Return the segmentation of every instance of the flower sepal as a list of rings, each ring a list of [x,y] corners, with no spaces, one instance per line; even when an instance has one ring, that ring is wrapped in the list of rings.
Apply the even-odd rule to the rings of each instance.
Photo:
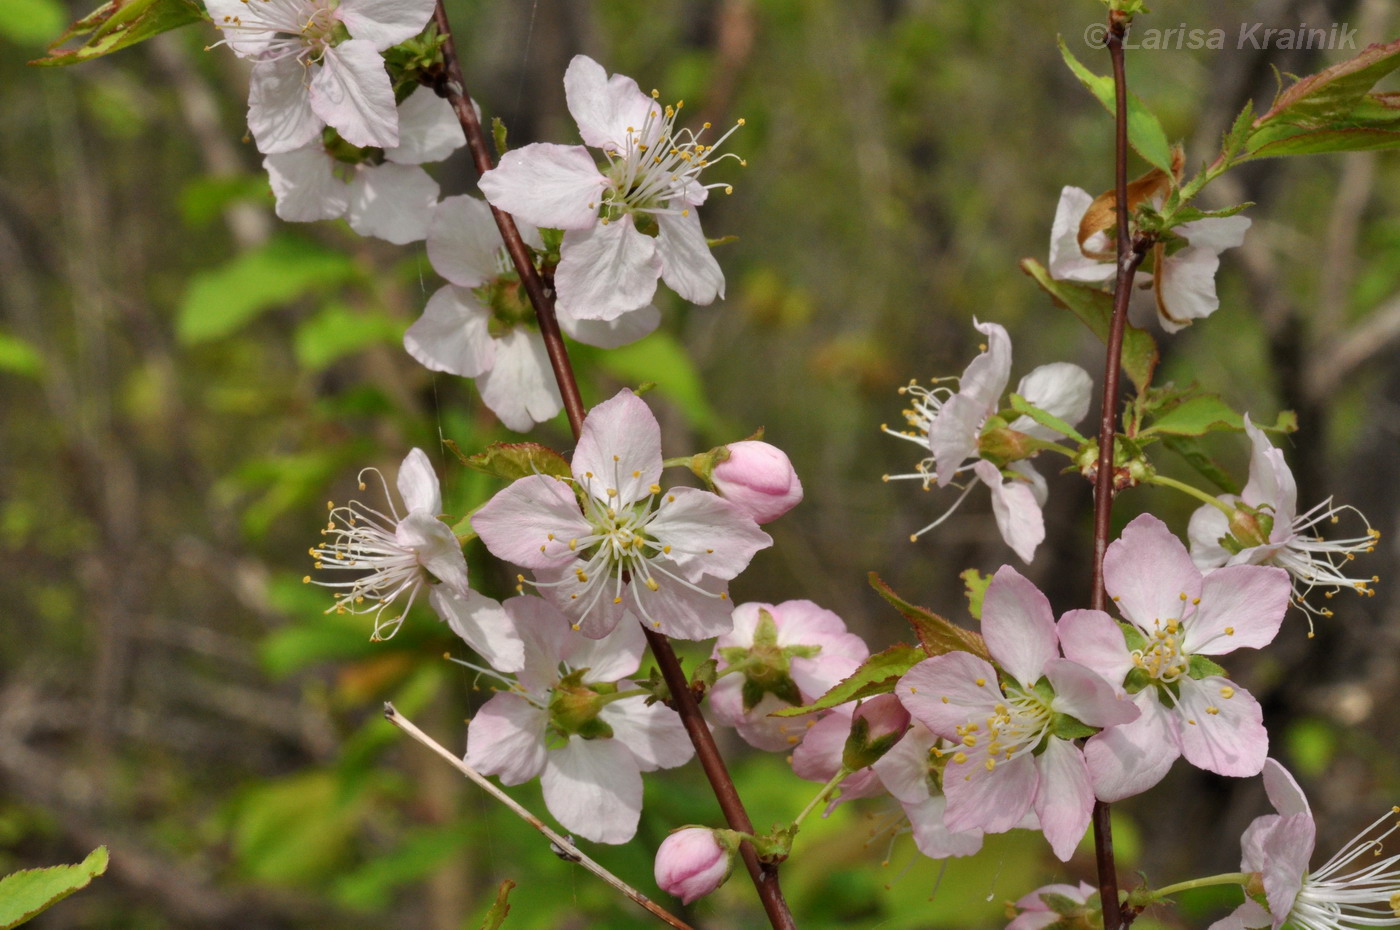
[[[612,727],[598,716],[600,712],[617,690],[615,685],[603,683],[584,684],[583,679],[590,670],[586,667],[569,672],[555,687],[549,703],[550,727],[562,736],[577,735],[587,740],[605,738],[611,738],[614,734]]]

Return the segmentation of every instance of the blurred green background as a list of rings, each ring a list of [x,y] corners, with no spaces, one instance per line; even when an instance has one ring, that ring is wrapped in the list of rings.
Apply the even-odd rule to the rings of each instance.
[[[467,650],[424,610],[391,643],[369,644],[366,620],[324,615],[329,596],[301,583],[328,499],[344,500],[359,467],[393,468],[414,444],[439,463],[449,510],[461,514],[495,489],[457,466],[439,439],[470,448],[507,437],[466,382],[420,369],[398,342],[438,283],[421,249],[359,239],[341,224],[281,225],[243,123],[247,68],[196,26],[73,70],[25,67],[82,7],[51,0],[0,0],[0,579],[0,870],[78,860],[99,843],[111,847],[109,874],[34,922],[42,928],[476,928],[504,878],[517,882],[508,928],[642,927],[652,923],[379,718],[385,699],[460,752],[466,719],[485,697],[471,673],[442,659]],[[732,144],[750,166],[717,168],[737,190],[704,210],[728,279],[728,300],[706,309],[667,302],[662,333],[624,351],[577,353],[587,400],[649,380],[670,456],[696,451],[763,427],[797,464],[807,502],[771,527],[775,542],[732,587],[736,601],[808,597],[838,612],[877,648],[908,637],[902,622],[865,584],[873,568],[909,599],[964,619],[958,571],[1010,561],[981,494],[921,543],[906,540],[954,497],[878,479],[912,467],[917,450],[877,432],[900,417],[899,383],[959,372],[977,350],[972,317],[1006,324],[1016,344],[1015,377],[1044,362],[1072,359],[1099,374],[1101,347],[1016,269],[1020,257],[1043,258],[1061,185],[1111,186],[1111,122],[1060,64],[1056,33],[1100,72],[1107,60],[1080,38],[1102,16],[1099,2],[894,0],[460,0],[449,4],[472,94],[509,125],[512,142],[575,140],[559,81],[570,57],[582,51],[721,126],[747,118]],[[1164,344],[1163,378],[1199,382],[1262,419],[1296,408],[1303,428],[1288,444],[1306,506],[1332,493],[1363,508],[1385,538],[1364,569],[1383,576],[1375,598],[1341,596],[1311,642],[1299,613],[1267,655],[1232,658],[1231,672],[1263,701],[1277,754],[1302,775],[1330,850],[1399,796],[1394,550],[1400,391],[1400,164],[1394,155],[1360,154],[1250,165],[1210,190],[1212,206],[1256,200],[1249,242],[1223,259],[1220,313]],[[783,881],[803,928],[993,927],[1004,923],[1004,904],[1043,881],[1092,877],[1088,853],[1061,867],[1035,836],[995,837],[974,862],[929,863],[899,836],[888,803],[858,802],[804,831]],[[1198,164],[1245,100],[1268,101],[1281,74],[1314,72],[1344,53],[1233,47],[1239,23],[1353,25],[1364,43],[1400,32],[1389,0],[1162,0],[1142,25],[1226,28],[1228,49],[1130,52],[1131,83]],[[1178,766],[1159,790],[1116,810],[1123,876],[1142,868],[1157,884],[1238,867],[1238,832],[1266,807],[1256,780],[1231,782]],[[649,850],[675,825],[719,822],[697,766],[652,778],[637,843],[590,852],[654,896]],[[1088,487],[1076,476],[1051,477],[1050,537],[1028,572],[1064,611],[1087,597]],[[778,757],[757,755],[728,737],[724,744],[756,823],[789,819],[811,795]],[[719,893],[679,912],[704,928],[761,926],[751,887],[739,876]],[[1144,918],[1139,927],[1203,927],[1228,899],[1206,895]],[[1119,523],[1148,508],[1185,530],[1186,499],[1136,490],[1120,498]],[[438,172],[445,194],[470,190],[475,180],[461,152]],[[500,595],[510,579],[472,544],[473,576]],[[1226,436],[1211,448],[1242,470],[1244,441]],[[562,417],[533,436],[567,449]],[[514,793],[543,813],[535,786]]]

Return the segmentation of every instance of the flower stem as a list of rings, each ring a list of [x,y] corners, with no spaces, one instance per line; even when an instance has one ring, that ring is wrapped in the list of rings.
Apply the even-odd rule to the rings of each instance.
[[[813,797],[799,814],[792,821],[791,828],[795,832],[810,813],[827,800],[845,778],[852,773],[843,765],[828,783]]]
[[[731,830],[753,836],[754,828],[670,642],[666,637],[643,624],[643,631],[672,696],[674,706],[696,750],[696,754]],[[492,207],[492,212],[536,315],[575,440],[580,436],[586,413],[554,310],[553,294],[548,292],[510,215]],[[478,173],[492,169],[492,161],[481,125],[464,84],[460,63],[442,0],[437,1],[433,20],[444,39],[442,47],[446,74],[434,89],[451,103],[465,134]],[[752,843],[744,842],[739,849],[770,923],[775,930],[796,930],[796,925],[781,890],[776,864],[760,863]]]
[[[1251,877],[1250,873],[1225,873],[1218,875],[1185,881],[1160,888],[1150,893],[1155,901],[1180,892],[1205,887],[1237,884],[1243,886],[1247,884]]]
[[[1116,249],[1117,267],[1113,312],[1107,344],[1099,437],[1099,458],[1095,484],[1091,608],[1103,611],[1107,599],[1103,584],[1103,562],[1111,527],[1112,502],[1115,489],[1113,458],[1122,346],[1133,278],[1146,253],[1147,241],[1134,241],[1130,236],[1127,191],[1127,93],[1123,45],[1129,19],[1116,11],[1110,14],[1106,44],[1112,63],[1115,86],[1115,182],[1117,225]],[[1096,800],[1092,816],[1096,860],[1105,930],[1126,930],[1133,919],[1120,908],[1116,863],[1113,852],[1110,805]]]
[[[1154,475],[1147,479],[1147,483],[1173,488],[1199,500],[1220,510],[1228,517],[1234,513],[1234,508],[1215,497],[1193,486],[1162,475]]]

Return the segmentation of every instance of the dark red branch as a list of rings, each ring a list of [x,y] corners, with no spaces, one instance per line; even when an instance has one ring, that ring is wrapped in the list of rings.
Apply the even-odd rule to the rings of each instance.
[[[1122,347],[1132,286],[1137,268],[1145,257],[1146,242],[1134,242],[1129,226],[1129,209],[1127,193],[1127,95],[1123,43],[1127,25],[1125,18],[1116,13],[1111,15],[1106,43],[1112,62],[1115,85],[1115,169],[1117,270],[1112,321],[1107,341],[1099,436],[1099,458],[1095,480],[1094,539],[1091,608],[1102,611],[1107,604],[1103,581],[1103,561],[1110,534],[1115,481],[1114,454]],[[1132,921],[1120,909],[1116,862],[1114,857],[1109,803],[1096,801],[1092,818],[1100,896],[1106,930],[1124,930]]]
[[[667,638],[643,625],[649,644],[673,697],[673,703],[696,750],[696,754],[730,828],[751,835],[754,829],[680,664]],[[493,207],[492,212],[524,288],[536,312],[542,334],[575,439],[581,434],[585,410],[554,310],[553,297],[538,273],[511,216]],[[442,49],[447,72],[436,90],[451,103],[465,132],[477,172],[484,173],[494,167],[482,127],[467,91],[442,0],[438,0],[434,16],[439,33],[444,37]],[[740,851],[771,925],[776,930],[797,930],[780,887],[776,865],[760,863],[751,844],[743,843]]]

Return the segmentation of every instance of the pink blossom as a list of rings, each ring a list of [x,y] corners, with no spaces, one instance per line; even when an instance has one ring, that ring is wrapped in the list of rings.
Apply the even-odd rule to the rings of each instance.
[[[521,478],[498,493],[474,515],[472,524],[493,555],[534,571],[534,585],[586,635],[599,638],[615,628],[626,610],[669,636],[697,640],[719,635],[732,627],[726,583],[746,567],[755,552],[771,544],[771,538],[735,506],[710,493],[688,487],[662,492],[660,428],[644,401],[626,389],[588,414],[571,464],[572,480],[537,474]]]
[[[718,494],[747,513],[758,523],[766,523],[782,516],[803,499],[803,487],[786,454],[780,449],[766,442],[749,440],[728,444],[728,457],[715,465],[710,477]]]
[[[996,323],[973,323],[988,338],[982,352],[966,368],[955,391],[937,380],[927,387],[914,382],[899,389],[911,402],[903,413],[908,429],[898,431],[887,426],[882,431],[916,444],[929,453],[910,473],[886,475],[885,480],[915,480],[927,489],[933,486],[944,487],[969,470],[991,490],[995,520],[1005,541],[1028,564],[1045,533],[1041,510],[1046,498],[1046,483],[1027,460],[1012,461],[1003,468],[981,458],[979,447],[984,426],[997,413],[1009,379],[1011,364],[1011,341],[1005,329]],[[1034,369],[1019,381],[1017,392],[1034,406],[1073,425],[1087,414],[1093,380],[1082,368],[1068,363],[1054,363]],[[1042,440],[1055,440],[1059,434],[1024,415],[1010,422],[1009,429]],[[946,521],[969,492],[970,486],[943,515],[912,535],[915,539]]]
[[[1223,775],[1242,777],[1258,774],[1267,754],[1268,738],[1257,701],[1206,659],[1242,648],[1261,648],[1274,639],[1288,605],[1290,590],[1287,573],[1278,568],[1247,565],[1228,566],[1203,577],[1180,542],[1158,518],[1145,513],[1132,521],[1105,553],[1104,584],[1119,612],[1135,628],[1130,640],[1106,612],[1087,610],[1070,611],[1060,620],[1060,638],[1066,656],[1095,669],[1142,711],[1135,721],[1105,730],[1089,739],[1085,749],[1097,797],[1112,802],[1141,792],[1160,781],[1179,754],[1198,767]]]
[[[1059,657],[1057,629],[1049,602],[1035,586],[1008,565],[997,571],[983,598],[982,625],[987,648],[1002,671],[968,652],[952,652],[922,661],[902,677],[895,690],[912,715],[937,735],[958,743],[943,774],[943,788],[948,800],[944,823],[952,831],[1004,832],[1015,827],[1033,809],[1056,856],[1069,859],[1088,825],[1094,800],[1085,759],[1074,741],[1083,728],[1061,729],[1069,717],[1088,727],[1112,727],[1137,718],[1138,710],[1129,702],[1116,697],[1111,686],[1086,666]]]
[[[1382,856],[1384,841],[1400,829],[1394,818],[1400,808],[1390,808],[1315,871],[1309,869],[1317,830],[1306,796],[1291,775],[1276,761],[1268,758],[1263,769],[1265,788],[1276,813],[1254,819],[1242,837],[1242,872],[1257,873],[1263,885],[1266,908],[1249,896],[1233,913],[1211,925],[1210,930],[1244,930],[1249,927],[1279,929],[1287,924],[1299,930],[1339,930],[1367,926],[1394,926],[1400,923],[1397,903],[1400,899],[1400,855]]]
[[[499,776],[503,784],[516,785],[541,776],[546,807],[566,829],[595,842],[616,844],[628,841],[635,834],[642,802],[641,772],[678,766],[688,760],[694,751],[677,714],[662,704],[646,705],[646,693],[624,679],[639,666],[645,643],[637,622],[623,623],[602,639],[589,639],[570,629],[567,619],[542,598],[521,595],[502,604],[524,643],[524,665],[509,689],[496,694],[475,715],[468,726],[467,763],[482,772]]]
[[[862,639],[849,631],[840,616],[804,599],[774,605],[750,602],[733,608],[732,629],[719,637],[714,652],[721,675],[709,693],[709,707],[717,722],[735,727],[750,745],[770,751],[784,751],[797,744],[815,721],[806,717],[786,718],[768,716],[776,709],[810,703],[853,672],[870,654]]]
[[[433,0],[408,0],[395,4],[369,0],[207,0],[208,12],[229,46],[241,57],[252,58],[248,122],[260,152],[270,154],[294,151],[311,142],[329,124],[351,145],[390,148],[399,145],[399,129],[393,91],[381,52],[420,33],[433,12]],[[346,40],[337,38],[342,27],[350,34]]]
[[[658,887],[679,898],[686,904],[713,891],[726,881],[732,869],[734,850],[733,842],[721,837],[718,831],[701,827],[687,827],[672,832],[659,846],[655,857],[654,876]]]
[[[940,738],[916,720],[903,737],[892,749],[873,764],[872,768],[884,788],[898,801],[910,823],[915,845],[926,856],[936,859],[973,855],[981,849],[984,832],[976,827],[953,833],[944,822],[947,801],[942,791],[943,773],[956,746]]]
[[[1090,899],[1097,895],[1097,889],[1082,880],[1078,886],[1063,884],[1050,884],[1032,891],[1014,903],[1020,912],[1007,926],[1006,930],[1041,930],[1059,922],[1072,915],[1063,913],[1064,910],[1083,913],[1088,911],[1086,906]],[[1084,926],[1092,925],[1086,922]]]
[[[497,167],[483,175],[478,186],[491,204],[537,226],[565,230],[556,277],[559,309],[582,320],[610,320],[651,303],[658,277],[686,300],[706,305],[724,294],[724,278],[702,232],[696,210],[706,199],[710,189],[728,185],[699,183],[700,172],[717,161],[738,156],[716,156],[728,133],[711,143],[701,141],[702,133],[674,127],[682,105],[663,107],[639,90],[632,78],[608,74],[598,63],[580,54],[571,61],[564,78],[568,106],[585,144],[602,151],[608,165],[601,170],[585,147],[535,143],[506,153]]]

